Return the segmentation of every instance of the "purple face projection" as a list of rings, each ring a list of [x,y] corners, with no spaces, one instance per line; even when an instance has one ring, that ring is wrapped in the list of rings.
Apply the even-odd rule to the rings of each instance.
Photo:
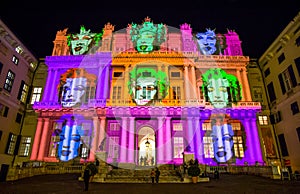
[[[89,95],[91,91],[95,91],[96,81],[96,76],[92,74],[87,73],[84,68],[73,68],[68,70],[65,74],[61,75],[59,89],[60,89],[59,94],[60,94],[59,98],[63,107],[77,107],[84,103],[86,99],[89,99],[94,96],[89,96]]]

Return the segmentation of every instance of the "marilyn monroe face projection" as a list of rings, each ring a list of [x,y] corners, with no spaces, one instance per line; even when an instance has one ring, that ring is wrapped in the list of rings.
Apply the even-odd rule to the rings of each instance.
[[[84,102],[84,97],[86,97],[90,98],[94,96],[88,96],[86,95],[91,92],[88,91],[93,91],[92,87],[93,88],[95,88],[96,80],[96,76],[92,74],[88,74],[84,69],[80,68],[73,68],[68,70],[65,74],[61,75],[60,84],[59,88],[60,88],[61,95],[60,97],[62,106],[65,107],[72,107],[80,105]]]
[[[132,97],[135,101],[137,105],[150,105],[151,101],[159,98],[163,99],[167,94],[167,89],[168,87],[166,78],[167,78],[165,73],[161,71],[157,71],[153,69],[149,68],[144,68],[140,67],[142,68],[134,68],[130,73],[130,80],[128,84],[129,90]]]

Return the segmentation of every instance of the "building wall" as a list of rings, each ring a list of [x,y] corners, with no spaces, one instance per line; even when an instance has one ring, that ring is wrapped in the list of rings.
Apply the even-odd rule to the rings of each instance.
[[[300,35],[300,27],[299,23],[300,19],[300,12],[294,18],[278,36],[265,52],[259,59],[259,64],[264,76],[264,80],[266,87],[273,82],[274,92],[268,90],[268,99],[270,103],[271,116],[270,118],[275,127],[276,134],[278,138],[281,149],[281,153],[282,163],[289,168],[289,170],[293,172],[300,169],[299,143],[300,139],[299,122],[299,105],[300,85],[299,87],[300,79],[300,71],[299,67],[300,47],[299,39]],[[295,108],[293,114],[292,105],[294,103]]]
[[[218,47],[218,54],[202,54],[199,49],[190,25],[184,24],[178,29],[162,25],[167,28],[165,41],[153,46],[160,48],[156,51],[145,52],[151,45],[135,46],[132,40],[132,29],[136,26],[130,25],[124,30],[113,33],[114,27],[109,23],[104,26],[104,33],[101,45],[92,47],[87,54],[74,55],[75,52],[68,47],[67,30],[58,31],[54,42],[53,55],[45,57],[45,62],[48,67],[48,75],[44,90],[43,100],[36,102],[33,107],[38,114],[38,121],[30,159],[34,161],[53,162],[73,160],[75,158],[64,158],[66,152],[59,153],[59,149],[62,144],[58,132],[74,130],[78,130],[83,143],[69,145],[80,147],[80,153],[75,153],[76,158],[82,161],[94,161],[97,156],[109,163],[117,163],[124,168],[134,165],[146,165],[140,158],[147,156],[141,151],[148,149],[145,144],[148,140],[152,148],[151,155],[154,159],[154,164],[148,161],[148,165],[171,163],[182,163],[183,152],[191,154],[202,163],[213,165],[232,163],[239,165],[260,163],[264,163],[261,150],[256,123],[256,112],[261,110],[260,102],[252,102],[246,68],[250,58],[242,55],[241,44],[237,33],[229,30],[226,34],[216,34],[222,38],[227,37],[227,47]],[[231,157],[229,161],[217,161],[211,152],[213,144],[205,139],[212,133],[214,127],[210,123],[217,115],[221,115],[224,126],[233,126],[235,143],[231,151],[240,154],[236,157]],[[222,89],[230,89],[232,102],[220,107],[214,107],[219,103],[210,101],[203,84],[207,84],[202,76],[211,69],[216,69],[215,74],[222,73],[229,80],[236,80],[233,84],[242,88],[239,94],[233,92],[232,85]],[[65,77],[78,78],[72,74],[84,75],[85,78],[93,80],[87,83],[89,90],[95,93],[94,98],[88,98],[77,106],[68,106],[73,103],[64,103],[62,99],[67,92],[67,87],[62,89],[60,84],[66,81]],[[132,97],[132,84],[138,83],[138,76],[147,76],[155,74],[158,81],[155,87],[157,91],[152,100],[143,105],[145,101]],[[142,31],[151,31],[162,26],[153,26],[146,17]],[[151,86],[142,94],[144,99],[149,100],[145,95],[152,95]],[[142,86],[134,85],[135,94]],[[81,29],[82,34],[86,33],[85,29]]]
[[[1,65],[0,70],[0,121],[1,125],[0,129],[1,133],[0,144],[0,151],[1,179],[6,176],[5,167],[13,165],[16,155],[21,154],[18,145],[22,145],[23,136],[21,135],[23,118],[26,107],[26,101],[34,71],[37,64],[37,60],[33,55],[13,33],[6,25],[3,21],[0,20],[0,61]],[[14,72],[14,77],[13,82],[10,87],[6,87],[8,71]],[[22,100],[21,97],[20,88],[22,84],[22,80],[27,85],[27,89]],[[16,139],[12,143],[10,139],[11,134],[13,134]],[[11,152],[6,151],[10,147]],[[31,142],[32,144],[33,139],[32,137]]]

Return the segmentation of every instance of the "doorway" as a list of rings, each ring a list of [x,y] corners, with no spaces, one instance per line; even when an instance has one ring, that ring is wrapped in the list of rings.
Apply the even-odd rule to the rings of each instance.
[[[138,135],[138,145],[139,149],[138,156],[138,165],[141,166],[146,166],[151,167],[156,165],[156,151],[155,134],[154,130],[150,127],[144,127],[140,129]]]

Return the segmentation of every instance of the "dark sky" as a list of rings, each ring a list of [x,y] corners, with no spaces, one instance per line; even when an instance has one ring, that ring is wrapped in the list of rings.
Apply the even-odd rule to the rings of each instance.
[[[36,57],[41,58],[51,55],[53,47],[53,43],[57,31],[68,27],[68,32],[78,33],[81,25],[83,25],[92,32],[100,32],[106,23],[109,22],[115,25],[115,31],[123,29],[132,22],[140,24],[146,16],[150,17],[154,23],[163,23],[171,27],[179,28],[181,24],[186,23],[190,24],[194,32],[206,31],[206,28],[215,29],[215,33],[226,33],[227,29],[234,30],[238,33],[242,42],[242,47],[244,54],[252,58],[259,58],[280,33],[297,14],[300,10],[300,0],[286,0],[278,2],[274,1],[242,0],[233,0],[185,1],[181,0],[173,1],[169,4],[163,0],[157,1],[123,1],[119,2],[111,1],[98,1],[98,4],[87,0],[80,3],[75,1],[57,5],[55,1],[49,1],[52,3],[31,4],[27,2],[26,4],[18,4],[14,1],[9,1],[0,7],[0,16],[3,21]]]

